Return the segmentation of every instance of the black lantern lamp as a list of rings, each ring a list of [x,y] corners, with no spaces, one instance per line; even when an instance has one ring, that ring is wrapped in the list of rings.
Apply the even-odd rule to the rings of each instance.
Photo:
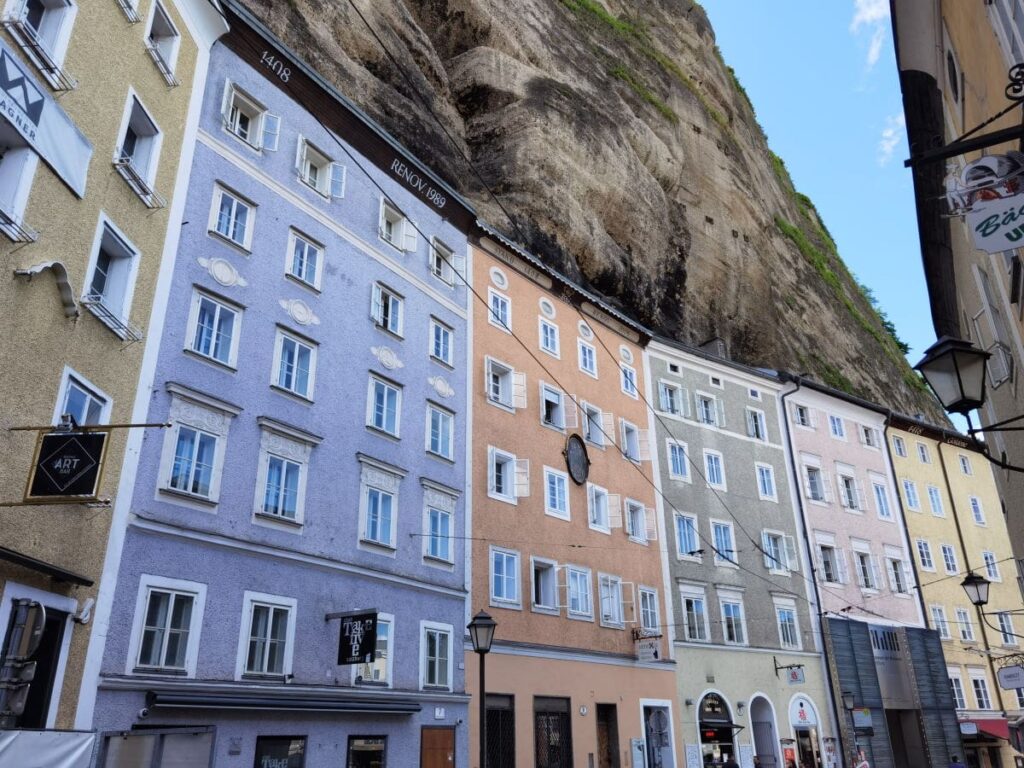
[[[983,607],[988,603],[989,595],[990,581],[984,577],[976,574],[972,570],[961,583],[961,584],[972,604],[978,607]]]
[[[848,691],[844,691],[841,695],[843,703],[844,708],[848,711],[854,710],[855,703],[854,694]]]
[[[943,406],[947,411],[964,415],[980,407],[985,401],[985,378],[987,361],[991,354],[976,347],[967,341],[944,336],[927,350],[923,359],[914,368],[920,372]]]
[[[479,720],[480,756],[479,768],[486,768],[487,756],[486,699],[485,668],[485,656],[490,651],[496,628],[497,622],[482,609],[473,618],[471,622],[467,625],[474,651],[479,655],[480,662],[479,677]]]

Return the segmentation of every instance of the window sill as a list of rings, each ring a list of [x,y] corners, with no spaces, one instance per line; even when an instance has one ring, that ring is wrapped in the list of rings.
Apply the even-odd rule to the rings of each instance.
[[[262,682],[278,682],[283,684],[286,683],[289,676],[284,674],[272,674],[262,673],[246,672],[241,675],[241,680],[245,681]]]
[[[230,129],[222,119],[222,131],[244,146],[250,151],[262,156],[263,152],[262,146],[258,146],[249,141]]]
[[[363,688],[369,688],[388,689],[392,687],[389,681],[368,680],[357,678],[352,685]]]
[[[490,319],[489,318],[488,322],[491,326],[496,328],[502,332],[512,335],[511,329],[500,323]]]
[[[453,364],[445,361],[431,354],[429,358],[432,362],[437,364],[448,370],[452,371],[456,370]]]
[[[531,605],[531,611],[535,613],[552,616],[560,616],[561,612],[558,607],[554,606]]]
[[[591,615],[568,612],[567,610],[567,618],[571,620],[578,621],[594,623],[594,617]]]
[[[304,525],[302,521],[298,519],[291,519],[286,517],[260,511],[255,511],[253,517],[253,522],[270,527],[279,528],[291,532],[300,532]]]
[[[369,424],[365,425],[365,427],[368,431],[380,437],[388,439],[395,442],[400,442],[401,439],[399,435],[388,432],[387,431]]]
[[[435,567],[442,567],[447,569],[451,569],[455,566],[453,560],[427,554],[423,555],[424,562],[428,565]]]
[[[560,434],[565,434],[565,426],[559,426],[553,423],[547,422],[542,420],[540,423],[542,427],[559,433]]]
[[[314,402],[312,398],[299,394],[275,384],[271,383],[270,388],[277,393],[288,398],[305,405],[312,405]]]
[[[511,505],[516,506],[518,503],[518,498],[498,495],[491,491],[488,491],[488,498],[505,503]]]
[[[493,608],[520,611],[522,610],[522,604],[518,602],[504,601],[491,597],[489,600],[489,606]]]
[[[568,522],[572,521],[571,520],[571,515],[558,512],[547,509],[545,509],[545,515],[556,519]]]
[[[216,508],[218,504],[217,500],[191,493],[189,492],[165,486],[159,489],[160,494],[170,496],[210,508]]]
[[[451,692],[450,686],[444,685],[439,685],[423,684],[421,690],[427,691],[438,692]]]
[[[215,230],[209,229],[207,234],[214,239],[236,250],[246,256],[251,256],[252,254],[251,248],[246,246],[231,239]]]
[[[184,669],[153,667],[143,667],[137,666],[131,670],[133,675],[148,676],[171,677],[179,677],[184,678],[190,676],[188,671]]]
[[[299,176],[298,179],[303,186],[312,191],[322,198],[326,202],[330,202],[330,193],[322,190],[309,182],[309,180],[302,176]],[[319,171],[329,173],[329,170],[325,170],[324,168],[320,168]]]
[[[507,412],[513,414],[517,411],[514,406],[508,403],[504,403],[500,401],[495,400],[488,396],[486,399],[488,404]]]
[[[455,463],[454,459],[432,451],[428,449],[426,452],[427,456],[434,459],[450,465],[454,465]]]
[[[650,542],[646,537],[637,537],[629,534],[628,538],[630,542],[638,544],[644,546],[648,546]]]
[[[602,628],[607,628],[617,630],[624,630],[625,628],[624,623],[608,622],[602,621],[599,622]]]
[[[387,336],[398,341],[404,341],[404,337],[401,333],[391,330],[371,317],[375,329],[383,333]]]
[[[319,286],[309,282],[289,272],[285,272],[285,279],[318,296],[321,295],[321,290]]]
[[[611,531],[610,527],[606,525],[602,525],[595,523],[591,521],[588,524],[589,529],[595,532],[607,535],[611,535]]]
[[[143,332],[127,320],[119,317],[110,309],[104,305],[101,299],[93,296],[86,295],[82,297],[81,302],[88,309],[90,313],[120,339],[130,343],[140,341],[143,337]]]
[[[360,537],[359,542],[364,548],[370,551],[375,551],[379,553],[394,556],[397,550],[395,546],[389,543],[385,543],[363,537]]]
[[[190,357],[212,366],[223,371],[231,373],[237,373],[237,366],[222,362],[214,358],[195,351],[187,347],[182,351]]]

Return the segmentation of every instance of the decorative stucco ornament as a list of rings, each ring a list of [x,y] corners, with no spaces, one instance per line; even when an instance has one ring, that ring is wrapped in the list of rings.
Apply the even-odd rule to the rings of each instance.
[[[371,347],[371,351],[381,364],[383,366],[388,369],[402,368],[404,365],[393,350],[387,347],[375,347]]]
[[[433,376],[428,379],[428,383],[432,386],[439,396],[445,398],[451,398],[455,393],[455,391],[447,381],[441,377],[437,376]]]
[[[320,325],[320,320],[306,303],[299,299],[281,299],[279,303],[284,310],[290,315],[295,322],[301,325]]]
[[[227,287],[232,287],[237,285],[243,287],[248,285],[247,281],[241,276],[236,268],[228,260],[221,258],[208,259],[201,257],[196,260],[200,265],[206,268],[215,281],[221,285]]]

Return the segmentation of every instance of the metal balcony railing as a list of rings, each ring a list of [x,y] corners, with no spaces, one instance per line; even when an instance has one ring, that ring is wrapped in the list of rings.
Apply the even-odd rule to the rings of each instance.
[[[91,293],[81,298],[81,303],[85,306],[102,322],[121,338],[129,343],[139,341],[144,337],[141,329],[114,313],[105,303],[101,294]]]
[[[17,243],[26,243],[35,242],[38,238],[38,233],[34,230],[17,220],[17,218],[0,209],[0,231],[11,241]]]
[[[68,91],[77,88],[77,81],[58,65],[44,42],[39,39],[34,28],[28,24],[24,16],[24,5],[20,5],[11,13],[6,16],[0,21],[18,44],[39,69],[54,90],[61,91]]]
[[[165,80],[169,86],[174,87],[180,85],[180,81],[176,77],[157,46],[151,42],[146,47],[147,51]]]
[[[129,22],[133,24],[138,23],[142,20],[135,6],[128,0],[115,0],[127,18]]]
[[[113,161],[115,167],[131,188],[149,209],[157,209],[166,207],[166,200],[152,188],[139,172],[133,163],[131,156],[122,155]]]

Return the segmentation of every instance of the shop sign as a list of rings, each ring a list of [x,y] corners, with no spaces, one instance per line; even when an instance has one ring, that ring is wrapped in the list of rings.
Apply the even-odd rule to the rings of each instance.
[[[1010,690],[1024,687],[1024,666],[1018,664],[1003,667],[997,670],[997,677],[999,684],[1002,689]]]
[[[976,723],[970,722],[961,722],[959,725],[960,731],[962,735],[971,736],[976,736],[978,733],[978,727]]]
[[[801,685],[805,683],[805,675],[802,666],[797,666],[787,670],[787,683],[790,685]]]
[[[984,156],[966,164],[961,170],[955,171],[946,178],[946,199],[951,214],[965,216],[975,247],[988,253],[999,253],[1024,244],[1024,156],[1020,151],[1010,151],[1005,154]]]
[[[721,723],[732,723],[731,715],[727,706],[719,694],[711,692],[707,694],[702,700],[700,706],[699,720],[702,724],[706,722],[710,724]]]
[[[791,724],[795,727],[817,727],[816,711],[807,704],[806,700],[797,698],[790,706],[790,718]]]
[[[306,737],[298,737],[258,736],[256,742],[254,768],[303,768],[305,764],[305,755]]]
[[[645,662],[655,662],[660,660],[660,635],[653,637],[642,637],[636,640],[636,649],[638,661]]]
[[[342,614],[333,616],[341,619],[341,626],[337,665],[345,665],[371,663],[375,660],[377,615],[376,611],[364,611]]]
[[[73,498],[83,500],[96,498],[108,433],[103,432],[51,432],[42,435],[38,444],[33,469],[25,495],[25,501]]]
[[[873,728],[872,715],[870,708],[865,707],[863,708],[854,708],[852,711],[853,722],[855,729],[868,728]]]

